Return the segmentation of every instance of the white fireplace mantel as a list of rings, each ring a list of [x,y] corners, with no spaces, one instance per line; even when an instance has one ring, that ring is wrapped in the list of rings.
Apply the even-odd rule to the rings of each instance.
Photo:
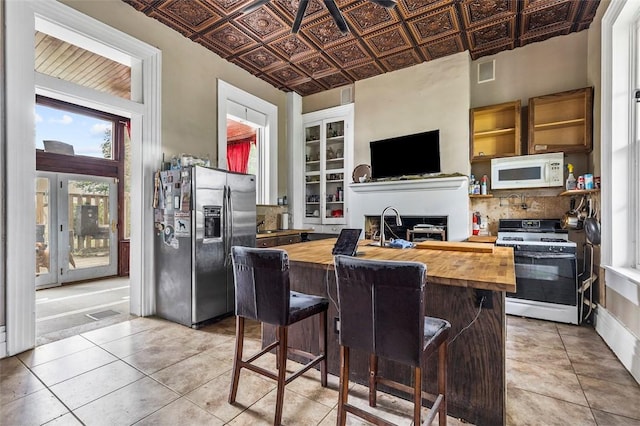
[[[468,184],[468,178],[464,177],[446,177],[444,178],[435,178],[423,179],[403,180],[383,181],[360,183],[351,183],[349,186],[354,192],[359,193],[389,191],[405,191],[428,190],[457,190],[464,186],[466,189]]]
[[[468,190],[468,178],[464,176],[451,177],[359,183],[353,183],[349,185],[349,199],[348,223],[350,227],[364,229],[365,216],[373,216],[380,215],[383,209],[388,206],[394,206],[402,216],[447,216],[447,233],[449,241],[463,241],[470,235],[470,214]]]

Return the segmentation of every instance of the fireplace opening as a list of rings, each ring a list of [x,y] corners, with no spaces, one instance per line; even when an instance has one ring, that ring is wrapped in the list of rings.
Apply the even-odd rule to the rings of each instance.
[[[385,218],[385,234],[386,238],[398,238],[416,242],[430,240],[443,241],[447,241],[447,216],[407,216],[401,215],[402,225],[397,226],[395,215],[388,214]],[[364,231],[366,239],[378,240],[380,233],[380,215],[375,216],[365,216],[365,227]]]

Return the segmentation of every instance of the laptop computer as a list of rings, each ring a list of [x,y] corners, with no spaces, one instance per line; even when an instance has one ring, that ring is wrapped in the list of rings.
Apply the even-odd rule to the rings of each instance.
[[[354,229],[346,228],[342,229],[337,241],[333,248],[332,253],[334,255],[339,255],[356,256],[357,252],[359,237],[363,229]]]

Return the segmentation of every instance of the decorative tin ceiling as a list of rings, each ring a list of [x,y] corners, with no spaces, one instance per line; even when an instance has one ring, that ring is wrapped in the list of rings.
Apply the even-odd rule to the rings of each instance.
[[[594,17],[600,0],[398,0],[396,8],[386,9],[367,0],[335,0],[351,31],[347,35],[340,32],[321,0],[310,0],[299,34],[295,35],[290,32],[300,0],[274,0],[250,13],[243,14],[239,11],[255,0],[123,0],[138,10],[170,27],[258,77],[285,91],[294,91],[304,96],[351,83],[355,81],[467,50],[474,59],[588,28]]]

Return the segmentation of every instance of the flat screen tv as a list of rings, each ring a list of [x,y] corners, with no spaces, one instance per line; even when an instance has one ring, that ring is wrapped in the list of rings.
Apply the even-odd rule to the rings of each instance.
[[[420,175],[440,173],[439,129],[425,132],[370,142],[371,166],[372,179],[379,179],[399,177],[413,175]]]

